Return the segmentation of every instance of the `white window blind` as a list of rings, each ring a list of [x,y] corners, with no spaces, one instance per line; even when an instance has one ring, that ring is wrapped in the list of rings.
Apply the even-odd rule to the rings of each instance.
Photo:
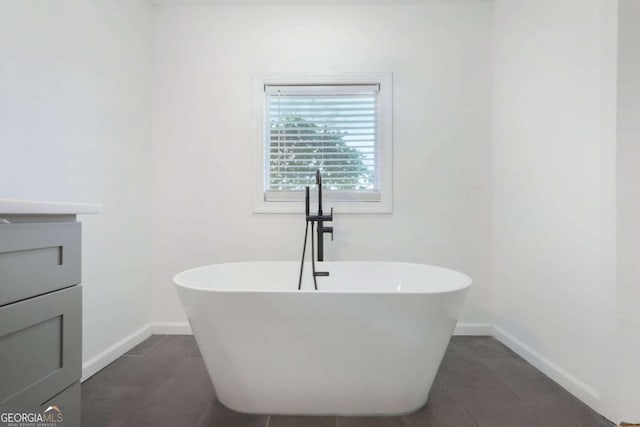
[[[323,188],[328,195],[344,196],[364,200],[378,200],[380,187],[378,84],[356,84],[352,85],[265,85],[265,144],[265,199],[274,201],[291,199],[286,196],[302,192],[305,186],[315,186],[315,171],[320,168],[323,179]]]

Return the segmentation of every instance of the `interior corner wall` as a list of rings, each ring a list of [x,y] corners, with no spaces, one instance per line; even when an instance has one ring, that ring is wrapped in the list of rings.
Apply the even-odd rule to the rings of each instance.
[[[603,331],[602,318],[612,315],[601,301],[613,295],[615,284],[610,275],[609,250],[605,243],[614,228],[606,215],[615,210],[615,185],[610,189],[607,184],[615,181],[615,166],[602,160],[615,150],[615,139],[603,138],[603,74],[607,65],[602,54],[606,36],[603,26],[603,0],[543,0],[528,2],[495,0],[493,4],[494,64],[493,117],[492,228],[494,325],[497,335],[558,382],[592,407],[603,412],[601,401],[606,379],[602,373],[607,352],[616,350],[604,347]]]
[[[473,0],[405,5],[319,6],[273,6],[155,7],[153,138],[154,142],[153,219],[154,277],[153,321],[157,323],[186,322],[171,277],[186,268],[221,262],[253,260],[299,260],[304,227],[302,215],[253,214],[251,160],[253,139],[251,73],[280,72],[393,72],[394,99],[393,154],[393,214],[335,215],[335,240],[325,246],[327,260],[378,260],[420,262],[450,267],[465,272],[475,280],[461,321],[488,325],[490,317],[489,256],[490,226],[490,107],[491,2]]]
[[[618,43],[617,164],[617,226],[618,280],[617,296],[618,344],[614,350],[617,356],[618,380],[617,388],[619,404],[620,419],[629,422],[640,423],[640,393],[638,389],[640,382],[640,365],[637,358],[640,353],[640,318],[638,314],[640,299],[640,198],[637,193],[640,179],[640,67],[640,2],[633,0],[619,0]]]
[[[65,0],[51,1],[0,1],[0,198],[102,203],[102,214],[78,217],[83,227],[83,362],[91,359],[133,333],[148,325],[150,306],[151,127],[150,123],[151,7],[146,0]]]

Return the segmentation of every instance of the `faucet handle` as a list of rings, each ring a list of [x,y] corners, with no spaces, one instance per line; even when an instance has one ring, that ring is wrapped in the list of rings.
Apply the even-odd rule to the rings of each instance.
[[[323,230],[322,228],[323,233],[330,233],[331,235],[331,239],[333,242],[334,238],[334,230],[332,226],[326,227],[323,226]]]

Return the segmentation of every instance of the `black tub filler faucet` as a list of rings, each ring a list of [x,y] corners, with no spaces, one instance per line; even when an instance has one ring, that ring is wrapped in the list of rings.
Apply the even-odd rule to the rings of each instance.
[[[324,215],[322,209],[322,179],[320,170],[316,170],[316,183],[318,187],[318,210],[316,215],[310,215],[310,205],[309,186],[305,186],[305,205],[306,225],[304,242],[298,288],[301,288],[302,277],[309,225],[311,224],[312,265],[314,286],[317,291],[317,284],[316,277],[321,276],[329,276],[329,272],[316,271],[315,266],[315,254],[316,250],[314,247],[314,227],[317,222],[317,261],[320,262],[324,261],[324,243],[323,239],[325,233],[331,233],[331,238],[333,241],[333,226],[324,226],[324,223],[333,221],[333,209],[332,207],[329,215]]]

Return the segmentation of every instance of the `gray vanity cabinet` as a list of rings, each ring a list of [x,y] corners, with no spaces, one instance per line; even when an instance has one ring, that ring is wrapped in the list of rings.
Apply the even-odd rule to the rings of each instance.
[[[55,404],[64,410],[65,425],[78,425],[80,416],[79,385],[81,374],[81,341],[82,297],[80,261],[81,224],[75,221],[75,215],[53,217],[45,216],[14,217],[7,223],[0,223],[0,403],[9,407],[37,409],[40,405]]]

